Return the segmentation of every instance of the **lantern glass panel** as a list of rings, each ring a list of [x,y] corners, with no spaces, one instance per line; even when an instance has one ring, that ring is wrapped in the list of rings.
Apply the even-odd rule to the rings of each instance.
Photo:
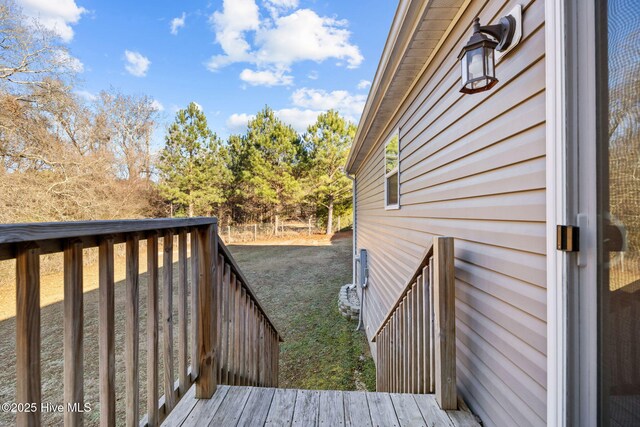
[[[485,74],[489,77],[495,77],[494,58],[494,50],[492,49],[485,49],[485,61],[487,73]]]
[[[468,80],[473,80],[484,76],[484,68],[483,64],[484,60],[484,49],[480,47],[470,51],[465,54],[466,58],[468,74]]]
[[[468,69],[467,56],[466,54],[462,56],[461,63],[461,71],[462,77],[461,81],[463,86],[466,85],[469,79],[468,74]]]

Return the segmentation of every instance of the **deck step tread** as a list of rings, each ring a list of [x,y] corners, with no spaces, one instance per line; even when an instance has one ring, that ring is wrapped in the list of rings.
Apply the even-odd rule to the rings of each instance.
[[[475,417],[461,400],[458,411],[444,411],[440,409],[433,395],[425,394],[406,394],[370,392],[323,390],[302,390],[220,385],[211,399],[195,399],[194,393],[188,393],[164,421],[163,426],[177,427],[230,425],[249,426],[377,426],[419,426],[474,427],[480,425]]]

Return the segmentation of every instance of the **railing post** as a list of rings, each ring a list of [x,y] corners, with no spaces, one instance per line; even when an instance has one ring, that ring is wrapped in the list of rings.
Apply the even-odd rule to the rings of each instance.
[[[456,377],[456,350],[455,327],[455,282],[454,259],[454,242],[452,237],[434,237],[434,290],[435,332],[434,338],[435,344],[435,385],[436,399],[442,410],[457,410]]]
[[[163,362],[164,378],[165,414],[169,413],[175,406],[173,364],[173,239],[172,231],[166,230],[163,236],[163,291],[162,302]]]
[[[99,374],[100,396],[100,426],[115,426],[116,414],[115,385],[115,319],[114,262],[114,238],[106,235],[101,241],[99,247]]]
[[[215,302],[215,288],[214,280],[217,276],[215,269],[217,268],[218,239],[217,226],[211,225],[198,229],[198,295],[197,320],[199,325],[197,345],[198,351],[199,375],[196,382],[196,398],[211,398],[216,390],[216,374],[217,366],[215,346],[217,339],[216,330],[217,306]]]
[[[17,377],[16,390],[16,403],[35,404],[34,411],[17,411],[17,424],[23,426],[39,426],[41,422],[40,406],[41,402],[41,373],[40,286],[40,265],[39,261],[40,249],[34,245],[29,244],[18,247],[16,259],[16,292],[17,296],[16,319],[16,373]]]
[[[199,375],[198,356],[198,349],[196,344],[198,341],[198,324],[197,317],[198,297],[199,293],[198,288],[199,275],[198,270],[199,259],[198,252],[198,233],[197,229],[192,229],[190,233],[190,263],[191,267],[190,271],[191,277],[191,332],[192,336],[191,347],[191,375],[192,380],[196,379]]]
[[[127,239],[126,246],[126,292],[127,298],[125,302],[126,321],[125,340],[125,370],[126,392],[126,426],[137,426],[139,423],[139,319],[140,315],[139,310],[139,237],[136,235],[132,235]]]
[[[155,233],[147,237],[147,282],[148,286],[147,293],[147,400],[147,407],[148,425],[152,427],[159,425],[158,397],[158,361],[159,357],[158,344],[158,322],[159,318],[158,305],[158,289],[159,285],[158,270],[158,237]]]
[[[83,262],[83,246],[81,241],[77,240],[65,242],[64,257],[64,298],[63,302],[64,312],[64,420],[65,426],[81,426],[83,422],[83,414],[79,411],[70,410],[69,405],[77,405],[81,408],[84,402],[83,381]]]

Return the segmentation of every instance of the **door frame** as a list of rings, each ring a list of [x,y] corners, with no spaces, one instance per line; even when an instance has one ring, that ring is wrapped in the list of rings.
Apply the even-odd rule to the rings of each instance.
[[[546,74],[547,267],[547,424],[558,426],[596,426],[598,421],[598,376],[597,235],[596,152],[597,132],[596,90],[596,0],[587,1],[581,0],[545,0]],[[580,252],[570,253],[556,250],[556,227],[560,224],[580,226]]]

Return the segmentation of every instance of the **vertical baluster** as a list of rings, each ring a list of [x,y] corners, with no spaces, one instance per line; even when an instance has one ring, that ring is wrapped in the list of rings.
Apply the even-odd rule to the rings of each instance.
[[[389,359],[390,337],[390,330],[388,322],[385,328],[385,346],[383,355],[385,360],[384,367],[384,391],[389,393],[389,374],[388,376],[389,368],[389,363],[390,363]]]
[[[231,276],[229,264],[224,263],[223,282],[222,296],[223,302],[223,317],[222,342],[222,357],[221,364],[223,368],[222,375],[222,384],[229,384],[230,360],[230,348],[229,338],[231,331],[231,318],[230,314],[231,298]]]
[[[396,352],[398,347],[397,336],[397,330],[396,313],[395,310],[390,319],[391,330],[393,338],[393,346],[390,352],[391,354],[390,374],[392,382],[391,392],[396,392],[397,388],[396,379],[396,370],[398,365],[396,357]]]
[[[217,307],[215,303],[215,288],[214,279],[216,275],[215,268],[218,255],[218,240],[217,225],[202,227],[198,229],[199,278],[198,333],[198,342],[200,371],[196,386],[196,398],[211,398],[217,388],[216,379],[217,364],[215,346],[217,340],[216,327]]]
[[[247,384],[251,386],[255,386],[254,380],[255,378],[254,364],[255,346],[255,307],[252,299],[249,304],[249,344],[249,384]]]
[[[410,337],[409,333],[410,327],[409,323],[410,305],[409,299],[407,294],[404,299],[403,316],[403,335],[405,343],[404,350],[403,358],[404,372],[404,388],[403,393],[409,392],[410,387],[410,374],[409,370],[410,366]]]
[[[198,329],[199,325],[197,319],[197,312],[199,304],[198,300],[199,294],[198,285],[199,281],[198,260],[198,245],[197,241],[198,235],[197,230],[192,230],[190,234],[191,266],[191,340],[191,369],[192,381],[197,378],[199,373],[197,339],[198,341]]]
[[[401,392],[401,374],[402,344],[402,340],[400,316],[400,308],[398,308],[395,313],[396,333],[397,345],[395,357],[396,357],[396,392]]]
[[[376,339],[376,357],[377,361],[376,366],[376,391],[384,391],[383,377],[384,365],[384,327],[378,335]]]
[[[390,339],[390,347],[388,351],[389,357],[388,373],[389,381],[389,392],[394,392],[395,382],[393,376],[393,369],[395,365],[394,351],[396,346],[395,337],[395,323],[392,315],[389,320],[388,323]]]
[[[408,302],[406,296],[403,300],[402,319],[403,348],[403,359],[402,363],[403,367],[403,387],[402,392],[406,393],[408,389],[408,353],[409,355],[408,346]]]
[[[425,382],[425,356],[424,345],[425,341],[424,318],[424,276],[420,275],[417,280],[416,292],[416,321],[417,341],[416,345],[417,369],[417,393],[425,393],[424,380]]]
[[[158,363],[159,359],[158,350],[158,322],[159,318],[158,305],[158,289],[159,285],[158,270],[158,236],[154,234],[148,237],[147,242],[147,275],[148,279],[147,302],[147,405],[148,426],[153,427],[159,425],[158,400]]]
[[[244,344],[244,381],[244,385],[250,385],[250,373],[249,369],[250,365],[250,352],[251,348],[250,345],[250,326],[249,322],[250,306],[250,295],[246,292],[245,299],[244,322],[245,327]]]
[[[17,412],[17,424],[22,425],[39,426],[41,422],[40,406],[41,400],[41,361],[40,290],[40,265],[39,261],[40,249],[34,245],[20,245],[17,250],[16,263],[16,372],[17,376],[16,391],[16,402],[21,403],[35,403],[36,407],[34,412],[22,411]]]
[[[273,387],[277,386],[278,379],[276,374],[277,370],[278,356],[279,348],[275,331],[272,327],[273,357],[273,361],[272,365],[273,373]]]
[[[139,360],[139,236],[133,235],[127,239],[126,246],[126,294],[125,309],[126,317],[125,340],[126,412],[126,425],[134,427],[139,425],[139,370],[138,372]]]
[[[271,350],[271,363],[272,383],[272,387],[276,387],[278,381],[276,372],[277,368],[278,347],[277,342],[275,330],[270,326]]]
[[[382,347],[380,339],[380,334],[376,343],[376,391],[383,391],[382,386],[382,381],[381,377],[382,369],[382,361],[383,359],[381,353]]]
[[[393,346],[392,339],[392,332],[391,323],[388,323],[386,327],[387,331],[387,339],[388,345],[386,351],[385,357],[387,361],[386,368],[386,384],[387,392],[391,392],[391,350]]]
[[[411,326],[412,334],[412,364],[413,368],[412,373],[412,393],[418,393],[419,385],[418,379],[420,370],[419,367],[420,362],[419,357],[418,343],[419,339],[419,333],[418,320],[419,316],[418,299],[418,291],[420,276],[413,285],[412,300],[412,328]]]
[[[64,422],[65,426],[80,426],[83,422],[83,415],[81,411],[67,411],[69,405],[76,405],[80,409],[84,402],[83,381],[83,246],[81,241],[70,241],[65,244],[64,255],[64,381]]]
[[[235,336],[237,327],[236,320],[236,278],[234,273],[230,271],[229,303],[229,325],[228,352],[229,363],[228,382],[229,385],[235,385],[235,378],[236,366],[235,361],[237,350],[235,346]]]
[[[173,361],[173,313],[172,308],[173,304],[173,234],[169,231],[164,234],[163,241],[163,297],[162,302],[163,332],[163,356],[164,378],[165,410],[166,415],[173,409],[174,403],[174,390]]]
[[[406,333],[405,308],[406,302],[404,298],[400,305],[399,314],[400,312],[400,323],[401,345],[400,362],[401,370],[400,374],[401,381],[400,392],[402,393],[406,392]]]
[[[412,327],[413,323],[413,290],[409,288],[408,294],[406,299],[407,303],[406,309],[407,313],[406,317],[407,321],[406,327],[407,333],[407,388],[406,392],[413,392],[413,384],[414,374],[413,357],[412,359],[413,351],[413,337],[414,331]]]
[[[223,290],[224,282],[224,258],[222,255],[218,255],[216,274],[216,302],[218,315],[216,316],[217,330],[217,335],[216,350],[218,363],[217,376],[219,384],[223,382],[223,367],[222,360],[224,349],[222,344],[223,334],[223,330],[226,329],[223,318],[224,308]]]
[[[267,329],[267,333],[269,349],[269,362],[268,366],[269,382],[269,387],[273,387],[274,382],[273,371],[273,341],[272,332],[269,324]]]
[[[434,297],[433,293],[434,281],[434,269],[433,256],[429,261],[429,285],[428,289],[429,293],[428,295],[429,307],[429,334],[430,338],[429,349],[430,354],[429,363],[430,376],[429,379],[429,385],[431,393],[435,392],[435,363],[434,342],[436,338],[434,326]]]
[[[240,348],[239,381],[240,385],[246,385],[246,335],[247,330],[246,325],[246,309],[247,297],[245,289],[243,285],[241,288],[240,301]]]
[[[271,365],[271,344],[270,333],[268,325],[265,318],[265,344],[266,348],[265,355],[266,355],[265,366],[266,386],[270,387],[272,386]]]
[[[264,330],[264,324],[262,318],[262,314],[260,314],[259,319],[259,339],[258,343],[259,351],[258,373],[259,385],[261,387],[265,385],[265,366],[264,362],[265,358]]]
[[[274,367],[276,375],[276,383],[273,385],[277,388],[280,380],[280,339],[278,338],[278,334],[274,328],[273,333],[273,339],[275,343],[276,352],[275,350],[276,355],[274,359]]]
[[[105,426],[115,426],[115,350],[114,287],[114,254],[113,249],[114,241],[112,237],[106,237],[100,242],[99,251],[99,362],[100,386],[100,425]]]
[[[380,382],[376,389],[380,391],[386,391],[385,381],[386,365],[386,350],[387,346],[386,341],[386,324],[382,330],[379,337],[377,339],[377,347],[376,352],[378,359],[383,362],[377,366],[377,370],[380,374]]]
[[[186,230],[182,229],[179,233],[178,238],[178,328],[178,355],[179,377],[179,392],[180,396],[184,395],[188,389],[188,385],[187,371],[188,367],[187,362],[187,313],[188,309],[187,302],[187,237]]]
[[[235,327],[234,332],[234,378],[233,385],[240,385],[241,358],[240,337],[242,332],[241,329],[241,283],[236,277],[234,281],[235,282],[234,318],[234,323]]]

